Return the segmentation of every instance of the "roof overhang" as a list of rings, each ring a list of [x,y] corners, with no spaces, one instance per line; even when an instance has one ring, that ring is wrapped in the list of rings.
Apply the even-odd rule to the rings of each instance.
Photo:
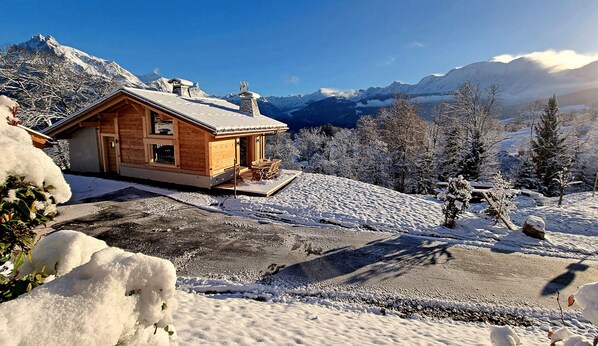
[[[224,129],[219,129],[202,122],[200,120],[190,117],[167,106],[131,92],[123,87],[110,93],[66,118],[43,130],[43,133],[49,136],[55,137],[75,127],[78,122],[94,115],[100,110],[106,106],[112,106],[111,100],[115,100],[123,95],[133,100],[151,107],[174,117],[182,119],[189,123],[200,127],[216,136],[253,133],[270,133],[283,132],[288,130],[288,126],[271,126],[244,128]]]

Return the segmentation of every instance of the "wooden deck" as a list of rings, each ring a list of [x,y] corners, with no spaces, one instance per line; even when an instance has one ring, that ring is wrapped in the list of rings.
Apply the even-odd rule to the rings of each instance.
[[[252,180],[252,173],[250,169],[240,174],[242,180],[237,180],[237,193],[251,195],[267,197],[273,194],[288,184],[298,176],[302,174],[302,171],[289,170],[283,169],[281,174],[278,178],[266,180]],[[214,187],[212,189],[225,190],[232,193],[234,189],[234,184],[232,180],[230,180]]]

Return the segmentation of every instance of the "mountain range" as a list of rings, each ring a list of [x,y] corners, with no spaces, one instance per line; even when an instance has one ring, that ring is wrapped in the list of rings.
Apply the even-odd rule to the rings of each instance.
[[[462,67],[453,69],[443,75],[428,75],[415,84],[407,84],[396,81],[384,87],[372,87],[365,89],[344,91],[326,88],[322,88],[311,94],[299,95],[262,97],[258,101],[262,113],[286,122],[295,130],[307,126],[316,126],[329,123],[339,126],[353,127],[359,117],[366,114],[375,115],[380,107],[390,105],[397,96],[407,98],[417,103],[424,115],[430,115],[432,107],[440,101],[450,100],[452,93],[459,84],[465,81],[471,81],[484,88],[493,84],[499,86],[501,107],[504,116],[511,116],[526,109],[535,100],[545,100],[553,94],[558,95],[561,106],[568,106],[594,103],[598,98],[598,60],[580,67],[559,69],[526,56],[506,61],[492,60],[472,63]],[[125,69],[115,62],[93,56],[75,48],[62,45],[52,36],[37,35],[17,46],[28,49],[47,52],[67,59],[75,69],[83,74],[98,75],[117,80],[125,85],[165,91],[172,90],[168,80],[155,72],[140,75],[136,75]],[[241,102],[235,93],[221,97],[234,103]]]

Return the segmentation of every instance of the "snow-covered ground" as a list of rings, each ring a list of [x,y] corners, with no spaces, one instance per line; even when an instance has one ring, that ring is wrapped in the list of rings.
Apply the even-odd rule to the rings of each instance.
[[[228,295],[217,295],[207,296],[177,291],[178,309],[173,316],[177,326],[178,340],[181,344],[196,345],[215,345],[230,344],[247,345],[260,343],[271,345],[305,344],[312,345],[392,345],[490,345],[490,330],[488,325],[483,323],[475,324],[445,320],[417,319],[405,319],[391,314],[387,315],[357,312],[298,302],[275,303],[271,302],[261,302]],[[542,344],[547,341],[546,333],[536,327],[514,327],[515,331],[526,345]]]
[[[349,232],[374,231],[403,233],[444,238],[456,245],[473,245],[498,248],[505,250],[580,258],[596,256],[598,230],[595,222],[598,211],[595,201],[588,192],[568,195],[562,208],[555,207],[553,199],[538,208],[530,198],[518,198],[519,209],[512,217],[519,224],[527,214],[539,215],[546,220],[549,240],[540,241],[492,224],[491,220],[482,217],[476,212],[470,212],[458,221],[459,227],[451,230],[440,226],[442,219],[439,202],[431,198],[412,196],[351,180],[315,174],[304,174],[277,194],[269,198],[241,196],[237,199],[194,192],[182,192],[119,181],[69,175],[65,177],[70,184],[74,202],[131,186],[206,209],[221,210],[233,214],[277,222],[284,222],[321,227],[324,233],[329,226],[345,229]],[[454,344],[471,344],[490,345],[490,325],[483,323],[468,323],[445,319],[432,319],[419,314],[404,319],[391,309],[383,312],[380,308],[361,305],[352,298],[342,303],[331,297],[314,296],[314,291],[303,294],[290,293],[283,288],[246,285],[235,288],[228,282],[203,281],[199,278],[178,278],[176,296],[178,308],[173,315],[173,325],[177,331],[177,339],[180,344],[297,344],[407,344],[411,345]],[[525,345],[542,344],[548,341],[546,331],[560,325],[555,311],[550,311],[539,325],[512,327]],[[566,325],[575,332],[591,335],[591,326],[577,312],[565,311]],[[210,291],[226,293],[229,289],[232,293],[203,294]]]
[[[236,199],[227,196],[219,197],[197,192],[181,192],[125,182],[70,175],[66,176],[76,201],[131,186],[147,191],[167,196],[179,201],[206,209],[221,210],[236,215],[276,222],[282,222],[321,227],[339,227],[348,231],[376,231],[407,234],[446,239],[455,245],[478,246],[504,251],[564,257],[593,259],[598,258],[598,197],[593,198],[590,193],[578,193],[566,195],[562,207],[556,207],[556,199],[546,199],[543,206],[536,206],[533,199],[521,196],[517,198],[518,209],[511,215],[516,224],[521,225],[527,216],[536,215],[544,218],[548,232],[546,240],[539,240],[525,236],[519,231],[510,231],[502,225],[493,225],[493,221],[479,212],[468,212],[457,222],[458,226],[452,230],[441,225],[443,221],[440,202],[434,198],[409,195],[353,180],[326,175],[306,173],[298,177],[289,185],[274,195],[266,198],[262,197],[240,196]],[[219,208],[212,206],[219,203]]]

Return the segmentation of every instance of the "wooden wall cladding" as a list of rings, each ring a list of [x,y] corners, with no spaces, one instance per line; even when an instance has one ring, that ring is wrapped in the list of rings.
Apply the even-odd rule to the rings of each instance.
[[[211,175],[214,175],[223,171],[227,168],[233,167],[234,162],[235,146],[235,139],[228,139],[226,140],[222,140],[211,142],[209,143],[210,149]]]
[[[196,171],[203,175],[208,175],[208,170],[206,144],[209,135],[203,131],[179,120],[178,125],[178,137],[180,161],[180,168],[184,170]]]
[[[121,160],[123,163],[138,164],[145,164],[145,151],[143,139],[143,124],[142,119],[143,115],[138,113],[133,107],[128,107],[119,111],[118,119]]]

